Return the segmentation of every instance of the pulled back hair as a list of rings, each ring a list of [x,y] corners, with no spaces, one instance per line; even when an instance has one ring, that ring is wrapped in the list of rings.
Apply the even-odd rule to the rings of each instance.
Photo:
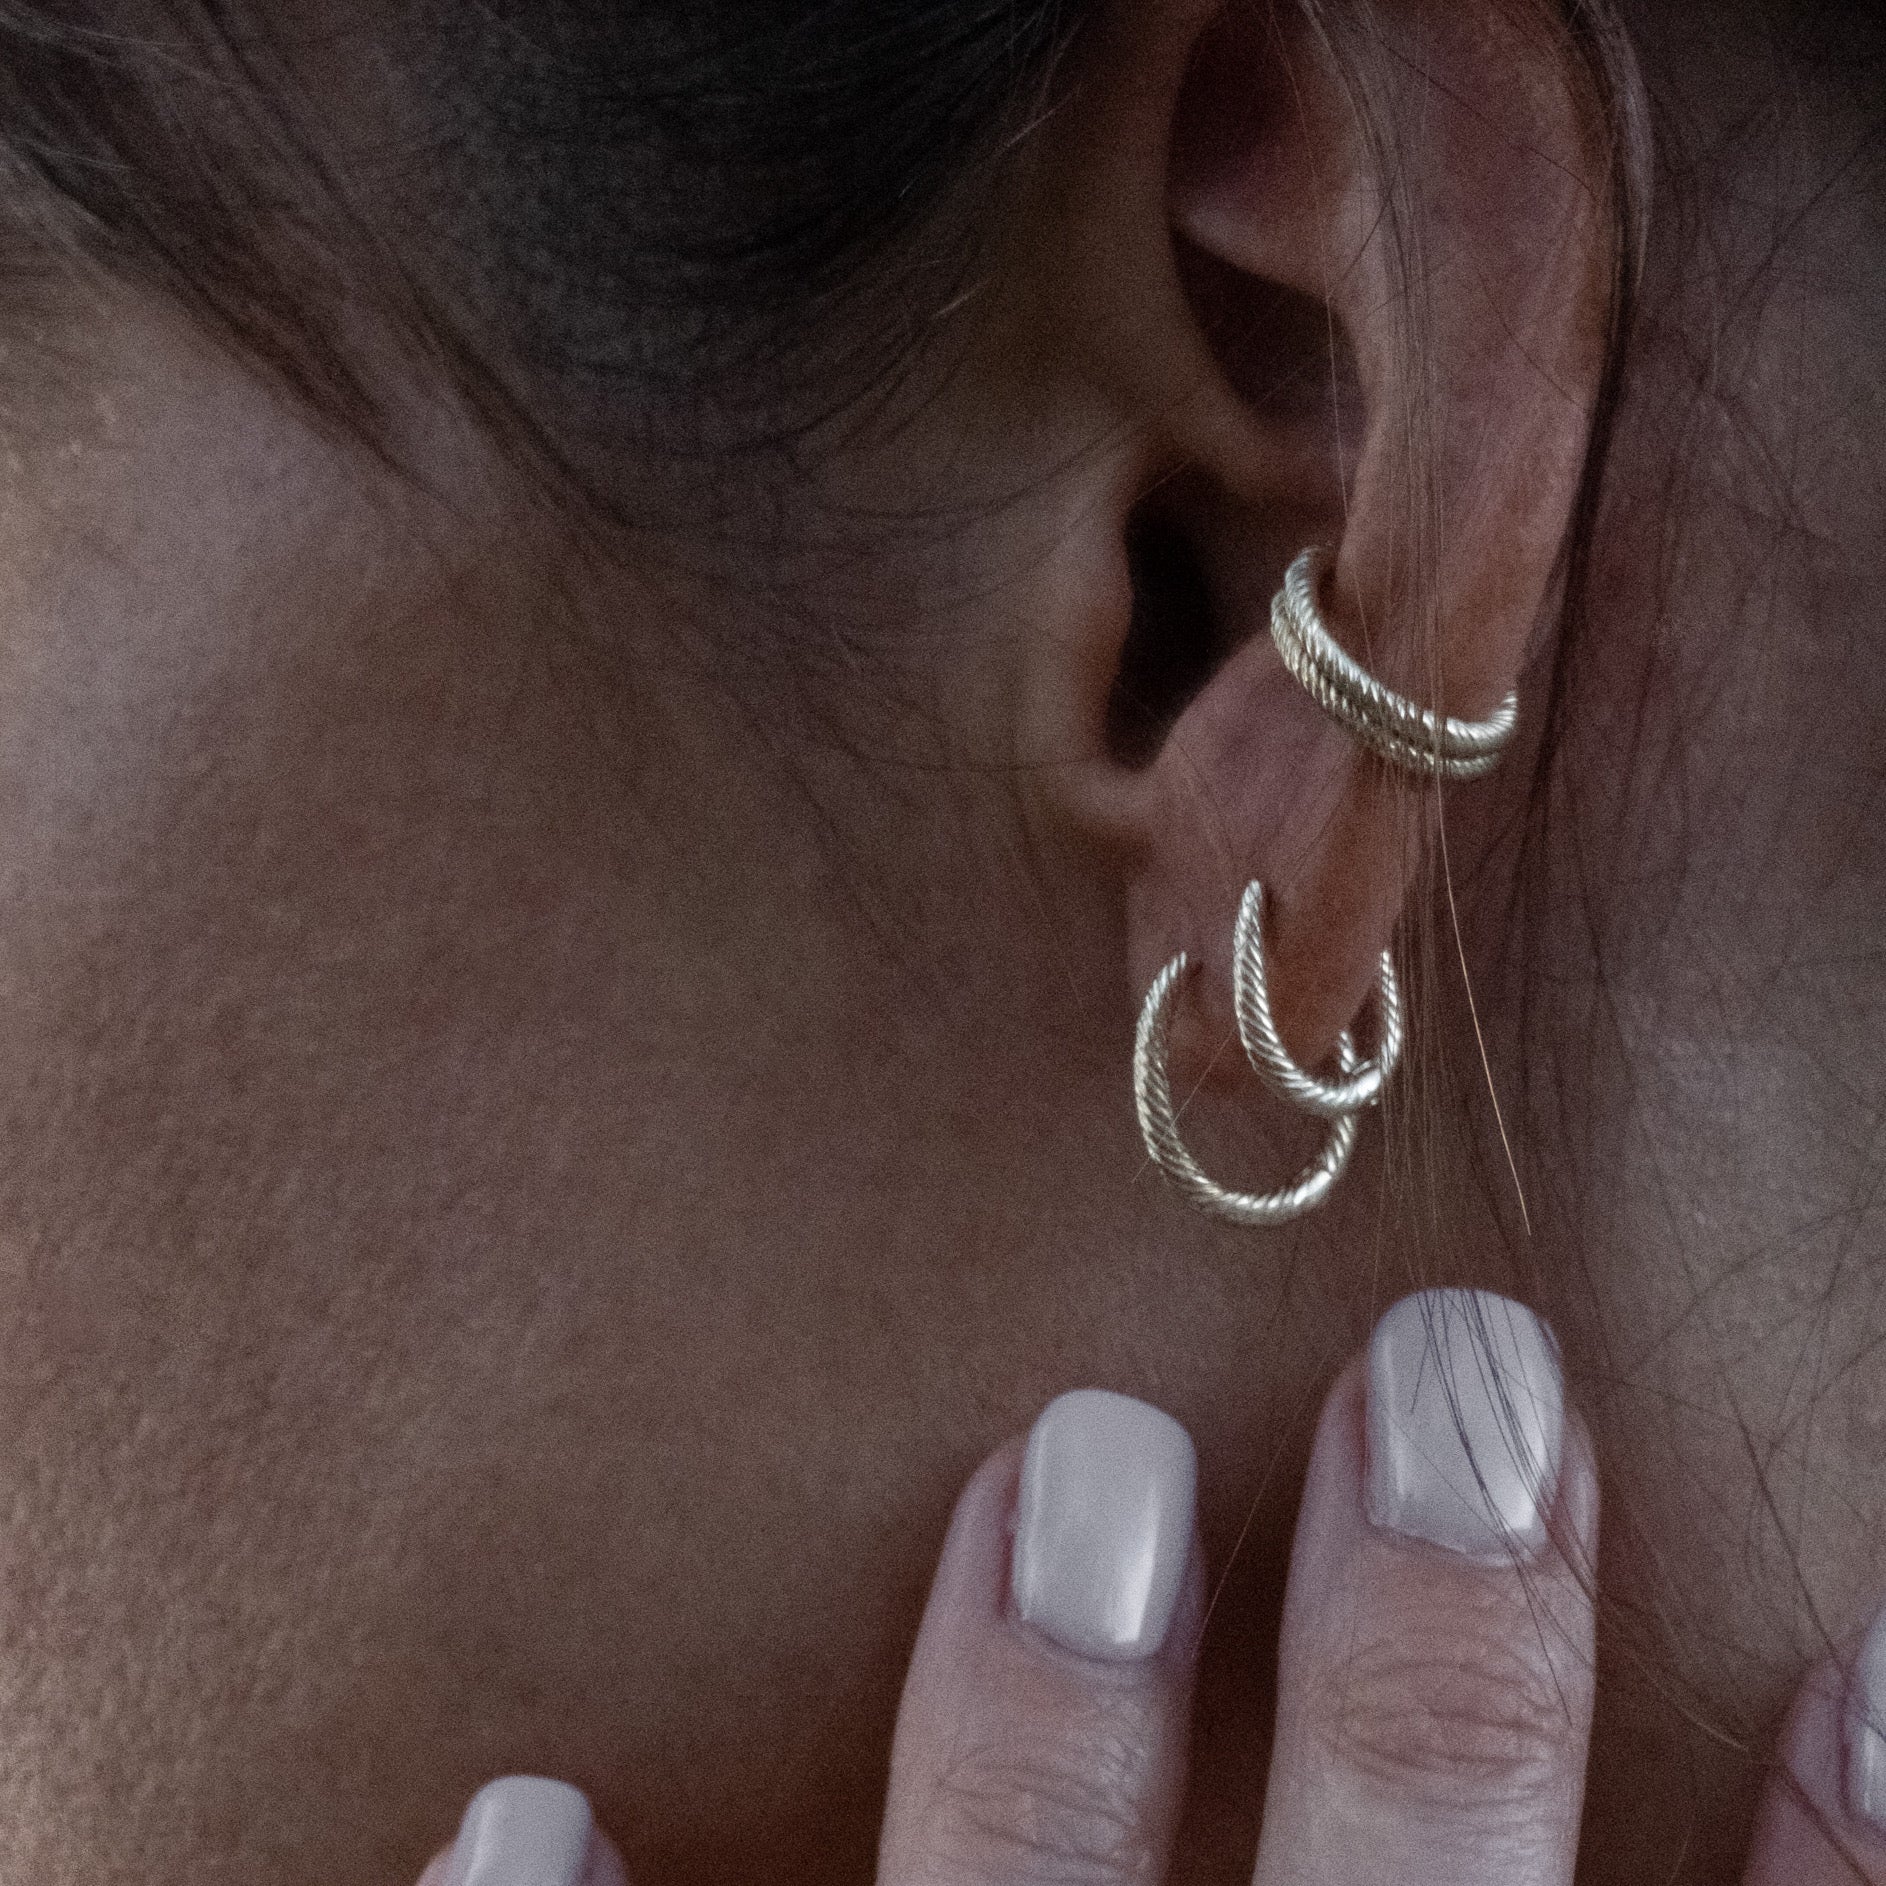
[[[576,488],[599,457],[653,459],[672,474],[694,461],[776,450],[908,359],[929,317],[958,293],[974,252],[975,202],[997,173],[1001,152],[1040,110],[1090,0],[339,0],[295,17],[229,0],[20,0],[0,7],[0,163],[6,167],[5,275],[20,295],[79,264],[170,299],[211,336],[288,392],[321,427],[394,463],[400,455],[382,387],[362,368],[360,340],[368,327],[457,387],[506,446]]]

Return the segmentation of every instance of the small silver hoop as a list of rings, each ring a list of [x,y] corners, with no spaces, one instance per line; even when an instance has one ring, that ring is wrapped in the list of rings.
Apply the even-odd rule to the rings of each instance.
[[[1460,782],[1480,777],[1493,769],[1517,727],[1518,695],[1510,691],[1492,715],[1478,722],[1436,714],[1388,688],[1354,660],[1333,638],[1322,618],[1317,593],[1329,558],[1323,548],[1313,546],[1299,553],[1272,603],[1271,634],[1285,667],[1315,701],[1365,746],[1389,763],[1431,778]]]
[[[1222,1187],[1204,1172],[1180,1136],[1167,1067],[1171,1026],[1177,998],[1192,965],[1183,951],[1162,969],[1150,988],[1140,1014],[1134,1054],[1135,1096],[1140,1127],[1149,1155],[1181,1193],[1206,1212],[1244,1226],[1270,1226],[1293,1219],[1320,1204],[1346,1168],[1357,1137],[1359,1109],[1335,1117],[1322,1151],[1289,1185],[1271,1193],[1253,1194]],[[1358,1065],[1354,1047],[1345,1031],[1337,1047],[1344,1077],[1352,1076]]]
[[[1348,1030],[1337,1039],[1341,1078],[1326,1081],[1302,1068],[1288,1053],[1275,1024],[1268,994],[1262,924],[1264,887],[1254,879],[1243,894],[1234,934],[1234,1002],[1240,1040],[1254,1069],[1291,1102],[1319,1117],[1336,1119],[1376,1103],[1399,1060],[1403,1037],[1401,996],[1390,953],[1385,950],[1380,959],[1377,1004],[1379,1039],[1375,1053],[1365,1061],[1359,1058]]]

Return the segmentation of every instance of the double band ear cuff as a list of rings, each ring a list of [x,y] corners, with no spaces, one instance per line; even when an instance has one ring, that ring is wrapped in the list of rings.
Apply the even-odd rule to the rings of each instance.
[[[1262,930],[1263,890],[1255,879],[1244,893],[1234,934],[1233,989],[1240,1042],[1253,1069],[1273,1088],[1298,1107],[1331,1122],[1322,1151],[1288,1185],[1269,1193],[1250,1193],[1226,1188],[1205,1174],[1180,1134],[1168,1067],[1171,1028],[1180,994],[1193,966],[1184,951],[1167,963],[1150,987],[1139,1017],[1134,1056],[1135,1099],[1140,1128],[1149,1156],[1189,1201],[1212,1215],[1246,1226],[1277,1225],[1320,1205],[1347,1166],[1357,1135],[1361,1112],[1378,1101],[1398,1061],[1403,1039],[1403,1005],[1390,956],[1383,952],[1376,995],[1378,1042],[1374,1053],[1364,1060],[1346,1028],[1336,1043],[1336,1079],[1327,1079],[1305,1070],[1287,1052],[1276,1029],[1268,995]]]
[[[1343,725],[1361,744],[1392,765],[1431,778],[1458,782],[1482,777],[1494,767],[1517,727],[1518,696],[1510,691],[1492,715],[1478,722],[1440,715],[1391,690],[1360,666],[1334,639],[1322,618],[1317,595],[1329,559],[1325,550],[1311,546],[1293,561],[1271,606],[1271,637],[1287,669],[1326,713]]]

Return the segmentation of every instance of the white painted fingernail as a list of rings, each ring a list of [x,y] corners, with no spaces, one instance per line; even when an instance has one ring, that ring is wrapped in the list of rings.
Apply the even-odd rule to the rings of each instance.
[[[492,1781],[475,1794],[461,1822],[448,1874],[450,1886],[578,1886],[585,1867],[592,1826],[591,1807],[580,1790],[557,1780],[515,1775]]]
[[[1869,1628],[1849,1680],[1845,1732],[1845,1785],[1847,1808],[1852,1817],[1880,1831],[1886,1831],[1886,1611],[1882,1611]]]
[[[1181,1423],[1145,1402],[1100,1389],[1063,1393],[1042,1412],[1031,1431],[1022,1467],[1011,1588],[1018,1613],[1066,1649],[1094,1659],[1126,1661],[1155,1655],[1165,1639],[1181,1590],[1193,1525],[1197,1465],[1192,1441]]]
[[[1525,1306],[1489,1292],[1438,1288],[1408,1297],[1389,1310],[1375,1329],[1369,1353],[1366,1503],[1369,1520],[1379,1527],[1470,1556],[1495,1561],[1532,1557],[1544,1546],[1563,1450],[1564,1398],[1557,1344],[1548,1327]]]

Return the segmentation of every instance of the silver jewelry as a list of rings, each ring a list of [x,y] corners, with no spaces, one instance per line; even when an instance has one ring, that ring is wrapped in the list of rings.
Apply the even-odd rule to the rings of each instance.
[[[1398,1062],[1403,1040],[1401,997],[1391,955],[1385,950],[1380,958],[1377,998],[1379,1040],[1375,1054],[1365,1061],[1358,1058],[1348,1029],[1339,1034],[1337,1050],[1344,1077],[1333,1082],[1304,1070],[1288,1053],[1275,1026],[1268,994],[1262,930],[1263,886],[1253,879],[1242,898],[1234,935],[1234,1003],[1241,1043],[1253,1068],[1287,1099],[1316,1116],[1334,1120],[1375,1103]]]
[[[1313,545],[1294,559],[1271,606],[1272,639],[1286,667],[1318,704],[1366,747],[1389,763],[1431,778],[1460,782],[1481,777],[1494,767],[1517,727],[1518,696],[1510,691],[1492,715],[1478,722],[1440,715],[1391,690],[1364,669],[1336,642],[1323,621],[1317,597],[1329,555]]]
[[[1284,1222],[1318,1206],[1347,1165],[1357,1134],[1358,1114],[1351,1112],[1334,1120],[1321,1153],[1290,1184],[1274,1192],[1253,1195],[1221,1186],[1204,1172],[1183,1141],[1178,1128],[1167,1065],[1171,1023],[1179,990],[1193,965],[1182,951],[1155,978],[1141,1012],[1134,1055],[1135,1094],[1140,1127],[1149,1155],[1183,1195],[1206,1212],[1242,1225],[1267,1226]],[[1347,1055],[1353,1066],[1353,1045]]]
[[[1287,1185],[1270,1193],[1247,1193],[1222,1186],[1202,1170],[1179,1131],[1168,1066],[1171,1027],[1181,989],[1193,966],[1183,951],[1166,964],[1150,987],[1139,1017],[1133,1062],[1136,1109],[1144,1143],[1151,1158],[1183,1195],[1203,1211],[1241,1225],[1270,1226],[1295,1218],[1320,1204],[1346,1168],[1355,1144],[1361,1111],[1377,1101],[1398,1060],[1403,1036],[1401,1000],[1392,965],[1385,951],[1377,993],[1380,1039],[1375,1055],[1364,1062],[1347,1028],[1337,1038],[1338,1078],[1332,1082],[1307,1073],[1287,1054],[1272,1020],[1263,957],[1261,884],[1254,880],[1245,891],[1234,936],[1234,992],[1240,1038],[1253,1068],[1290,1101],[1332,1123],[1321,1152]]]

